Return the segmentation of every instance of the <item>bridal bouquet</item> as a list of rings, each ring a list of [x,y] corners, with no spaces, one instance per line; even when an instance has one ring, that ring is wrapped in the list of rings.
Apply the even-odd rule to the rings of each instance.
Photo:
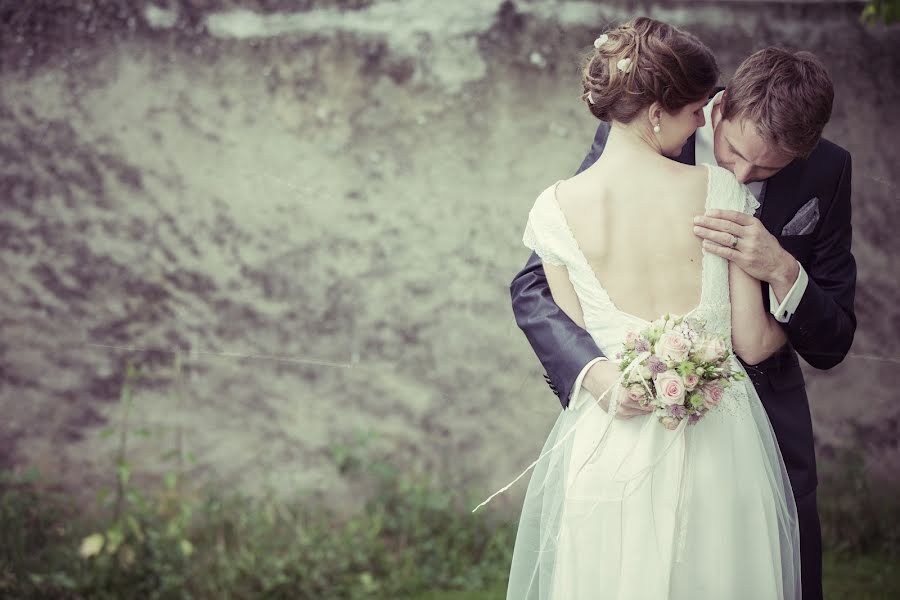
[[[627,333],[623,351],[615,356],[621,360],[619,370],[627,373],[621,384],[629,398],[644,407],[653,406],[655,414],[667,429],[674,430],[686,418],[690,424],[696,423],[708,412],[719,405],[726,389],[735,381],[743,380],[746,376],[736,365],[723,337],[706,332],[701,321],[667,314],[640,331],[631,330]]]

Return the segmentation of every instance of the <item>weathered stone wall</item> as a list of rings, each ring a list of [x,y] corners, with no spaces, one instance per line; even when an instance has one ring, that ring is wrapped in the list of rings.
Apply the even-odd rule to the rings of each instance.
[[[147,433],[130,437],[129,455],[139,479],[170,469],[172,448],[197,458],[185,466],[198,482],[214,477],[247,491],[269,481],[284,493],[328,492],[350,509],[358,498],[332,461],[337,447],[374,433],[366,448],[453,474],[449,482],[488,490],[534,459],[559,408],[509,308],[508,283],[527,257],[519,239],[527,211],[540,189],[574,171],[587,150],[596,124],[579,101],[578,59],[605,24],[637,11],[682,25],[712,45],[727,76],[748,53],[772,43],[807,48],[821,56],[835,78],[837,97],[827,136],[854,154],[854,251],[859,265],[857,338],[850,358],[828,373],[805,368],[820,448],[862,444],[875,465],[896,473],[897,403],[891,380],[899,359],[895,229],[900,225],[897,179],[898,29],[859,25],[859,3],[409,2],[308,3],[303,12],[278,16],[283,4],[234,2],[236,8],[260,7],[259,14],[212,13],[199,2],[169,3],[170,11],[139,4],[130,12],[72,17],[36,12],[4,22],[22,36],[4,36],[0,91],[0,261],[4,276],[0,306],[0,456],[6,464],[34,465],[76,490],[91,492],[110,478],[116,437],[100,434],[124,416],[118,400],[128,359],[145,366],[149,375],[137,385],[129,424]],[[179,378],[170,372],[177,355],[185,366]]]

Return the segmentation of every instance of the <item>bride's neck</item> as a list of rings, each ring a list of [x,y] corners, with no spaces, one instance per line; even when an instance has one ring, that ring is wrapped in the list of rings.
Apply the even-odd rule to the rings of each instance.
[[[602,156],[606,161],[618,163],[622,162],[630,164],[637,162],[652,162],[662,157],[661,150],[656,140],[648,137],[637,128],[613,123],[610,130]]]

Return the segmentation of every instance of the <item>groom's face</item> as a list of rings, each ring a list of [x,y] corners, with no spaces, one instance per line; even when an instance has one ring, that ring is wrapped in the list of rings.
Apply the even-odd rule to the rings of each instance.
[[[742,184],[768,179],[790,163],[794,159],[767,142],[759,133],[753,122],[743,118],[731,120],[723,119],[716,125],[714,135],[714,153],[719,166],[729,169]]]

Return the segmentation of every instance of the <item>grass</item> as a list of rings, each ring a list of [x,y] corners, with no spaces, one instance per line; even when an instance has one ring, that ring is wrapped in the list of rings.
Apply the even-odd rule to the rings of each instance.
[[[332,456],[338,471],[368,491],[363,512],[343,519],[311,501],[282,502],[269,493],[253,497],[223,494],[224,485],[203,490],[186,490],[177,468],[165,475],[159,489],[141,489],[133,484],[127,454],[132,385],[142,374],[129,365],[121,396],[123,416],[118,433],[119,444],[114,466],[115,488],[99,492],[93,511],[74,505],[64,492],[35,472],[0,474],[0,598],[119,599],[131,598],[345,600],[369,599],[446,600],[488,600],[505,598],[505,585],[515,538],[515,518],[500,520],[491,511],[469,512],[479,495],[461,493],[462,484],[372,455],[363,436],[356,444],[335,446]],[[826,597],[830,600],[874,600],[900,597],[900,508],[892,491],[872,484],[857,453],[834,456],[820,469],[819,501],[825,547],[831,550],[824,563]]]
[[[824,597],[830,600],[894,600],[900,597],[900,569],[895,561],[886,556],[861,556],[849,557],[834,553],[824,555],[824,573],[823,577]],[[406,600],[506,600],[505,587],[499,586],[482,591],[434,591],[412,596]]]
[[[0,482],[0,597],[31,598],[290,598],[444,600],[505,600],[505,583],[514,536],[512,523],[491,523],[458,506],[450,493],[383,465],[372,497],[363,516],[341,522],[325,511],[263,499],[207,497],[204,501],[151,498],[135,492],[126,501],[119,521],[111,524],[81,516],[37,477],[5,476]],[[846,547],[824,556],[825,597],[831,600],[885,600],[900,597],[900,570],[895,557],[880,540],[866,539],[868,547],[880,550],[861,555]],[[83,540],[99,531],[105,543],[90,556],[84,556]],[[189,526],[182,519],[187,506],[194,514]]]
[[[470,591],[442,591],[430,592],[412,597],[408,600],[505,600],[505,587],[497,587],[491,590],[474,592]]]
[[[887,556],[877,555],[848,557],[844,555],[832,553],[824,555],[823,574],[824,597],[830,600],[893,600],[900,597],[900,569],[897,565],[898,561]]]
[[[342,520],[320,508],[270,499],[218,498],[211,494],[201,500],[177,499],[173,494],[145,495],[132,491],[119,518],[108,521],[81,517],[60,494],[46,490],[46,483],[7,475],[0,485],[0,598],[217,598],[327,599],[400,598],[432,588],[465,589],[491,588],[501,583],[507,569],[513,533],[508,523],[492,523],[483,515],[471,515],[455,496],[426,483],[424,478],[406,476],[386,469],[362,516]]]

